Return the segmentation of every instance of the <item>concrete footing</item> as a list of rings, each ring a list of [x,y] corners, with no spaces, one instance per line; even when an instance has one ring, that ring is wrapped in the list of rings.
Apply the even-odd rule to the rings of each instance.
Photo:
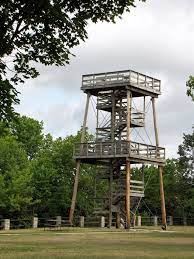
[[[10,230],[10,219],[4,219],[4,230]]]
[[[101,226],[100,224],[101,228],[103,228],[105,227],[105,217],[103,215],[101,218]]]
[[[158,226],[158,217],[157,216],[153,216],[153,224],[154,226]]]
[[[56,226],[59,227],[61,226],[62,220],[61,216],[57,216],[56,219]]]
[[[137,226],[140,227],[141,225],[141,216],[139,214],[137,217]]]
[[[34,228],[38,228],[38,217],[34,217],[33,219],[32,226]]]
[[[84,227],[84,223],[85,219],[84,216],[80,216],[79,226],[82,228]]]

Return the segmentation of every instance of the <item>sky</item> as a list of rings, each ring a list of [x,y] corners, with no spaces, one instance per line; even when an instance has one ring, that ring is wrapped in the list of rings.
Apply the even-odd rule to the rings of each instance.
[[[40,72],[40,76],[35,79],[26,81],[24,85],[19,87],[21,104],[17,106],[17,111],[24,115],[29,116],[44,122],[44,133],[50,133],[55,137],[64,137],[70,134],[75,134],[82,124],[84,108],[86,97],[84,93],[80,90],[82,74],[124,70],[131,69],[160,79],[162,83],[162,95],[157,99],[156,104],[159,131],[160,145],[166,148],[167,157],[176,157],[178,145],[182,143],[183,133],[191,133],[194,122],[194,104],[186,94],[186,88],[185,84],[188,77],[194,73],[194,1],[190,0],[162,0],[150,0],[145,3],[136,1],[136,8],[132,8],[130,13],[124,14],[122,19],[118,19],[116,24],[106,23],[89,24],[87,29],[89,38],[71,51],[76,55],[71,58],[70,65],[63,67],[46,67],[38,64],[37,68]],[[94,127],[94,115],[91,107],[87,124],[92,131]],[[153,140],[153,131],[148,124],[148,132]],[[151,113],[148,113],[148,121],[151,121]]]

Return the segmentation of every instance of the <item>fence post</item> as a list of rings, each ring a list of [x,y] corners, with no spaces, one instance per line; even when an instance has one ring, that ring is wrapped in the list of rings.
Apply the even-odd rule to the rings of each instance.
[[[187,217],[183,217],[183,225],[186,226],[187,224]]]
[[[173,217],[172,216],[168,216],[168,220],[167,221],[170,227],[171,226],[173,225]]]
[[[79,224],[80,222],[80,227],[83,228],[84,226],[84,218],[85,220],[84,216],[80,216],[80,220]]]
[[[61,226],[61,220],[62,222],[61,216],[57,216],[56,219],[56,226],[59,227]]]
[[[10,219],[4,219],[4,230],[10,230]]]
[[[158,217],[157,216],[153,216],[153,224],[154,226],[158,226]]]
[[[141,225],[141,216],[139,214],[137,217],[137,226],[140,227]]]
[[[104,228],[105,226],[105,217],[103,215],[101,218],[101,228]]]
[[[33,222],[32,227],[34,228],[38,228],[38,217],[33,217]]]
[[[135,228],[136,224],[136,215],[134,215],[133,218],[133,225]]]

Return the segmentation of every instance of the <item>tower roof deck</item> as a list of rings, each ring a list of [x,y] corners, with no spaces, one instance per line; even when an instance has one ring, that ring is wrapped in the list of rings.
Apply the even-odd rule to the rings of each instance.
[[[114,90],[121,90],[126,88],[126,87],[130,88],[131,92],[134,97],[143,96],[148,96],[159,97],[157,96],[161,94],[161,81],[152,77],[136,72],[132,70],[125,70],[121,71],[109,72],[103,73],[91,74],[83,75],[82,78],[82,84],[81,89],[85,92],[89,92],[93,95],[98,95],[98,92],[103,91],[116,89]]]

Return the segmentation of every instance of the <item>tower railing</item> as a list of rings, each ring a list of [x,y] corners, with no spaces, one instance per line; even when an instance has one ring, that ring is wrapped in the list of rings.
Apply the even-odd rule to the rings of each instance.
[[[128,156],[140,158],[157,159],[165,160],[165,148],[161,147],[158,147],[141,143],[130,141],[117,141],[113,142],[96,142],[80,143],[76,143],[74,149],[74,157],[77,158],[98,158],[117,157],[122,156],[126,157]]]
[[[110,72],[105,73],[93,74],[82,75],[82,87],[89,87],[94,88],[99,86],[103,86],[115,84],[119,85],[120,84],[125,84],[127,83],[135,86],[141,88],[145,88],[154,90],[158,92],[160,92],[161,88],[161,81],[152,77],[136,72],[132,70],[126,70],[122,71]]]

